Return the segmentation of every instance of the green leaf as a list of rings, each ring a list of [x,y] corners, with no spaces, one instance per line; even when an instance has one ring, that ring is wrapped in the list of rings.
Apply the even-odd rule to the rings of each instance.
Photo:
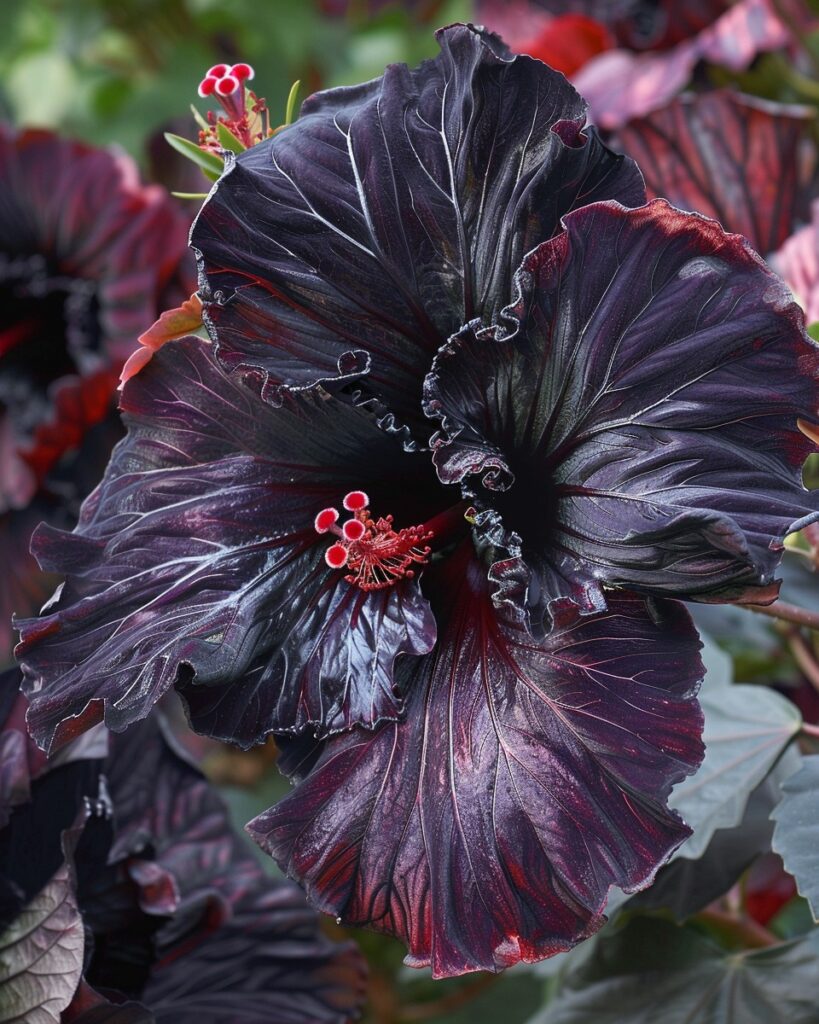
[[[190,104],[190,108],[193,118],[200,129],[204,131],[209,131],[210,126],[206,120],[197,109],[194,104]]]
[[[224,123],[218,122],[216,127],[217,137],[222,148],[237,154],[244,152],[247,148],[227,127]]]
[[[750,952],[725,952],[694,931],[660,919],[638,918],[597,942],[593,956],[565,978],[556,999],[528,1024],[685,1024],[817,1024],[816,993],[819,986],[819,933],[812,933],[808,938]]]
[[[77,907],[68,867],[63,865],[48,884],[31,900],[0,936],[0,1023],[24,1022],[28,1024],[58,1024],[62,1011],[68,1006],[80,981],[83,964],[84,938],[83,923]]]
[[[819,755],[803,757],[801,769],[785,781],[782,787],[782,799],[771,815],[776,823],[773,838],[773,848],[782,858],[785,868],[795,878],[798,892],[808,901],[814,920],[819,922]]]
[[[291,87],[287,99],[284,124],[289,126],[295,119],[297,98],[300,86],[300,80],[296,80]]]
[[[741,823],[732,829],[717,829],[701,858],[691,859],[683,855],[674,857],[660,870],[654,883],[647,889],[631,897],[626,905],[629,911],[640,909],[669,909],[676,919],[682,922],[726,893],[758,855],[770,849],[773,826],[769,816],[781,796],[781,782],[799,769],[802,758],[793,744],[785,752],[771,772],[751,793]],[[782,937],[793,938],[793,933]]]
[[[698,771],[675,788],[669,801],[694,830],[694,834],[679,850],[677,856],[695,859],[701,856],[717,829],[734,827],[742,820],[750,794],[769,772],[787,745],[800,729],[802,721],[798,708],[779,694],[763,686],[731,684],[732,668],[730,658],[705,637],[703,656],[708,671],[699,697],[705,717],[704,737],[706,745],[705,760]]]
[[[819,321],[813,323],[807,327],[807,332],[812,339],[819,341]]]
[[[798,709],[785,698],[764,686],[732,684],[732,660],[705,633],[701,633],[704,646],[702,653],[706,673],[699,696],[705,719],[703,736],[706,746],[704,762],[696,773],[675,787],[668,804],[676,809],[693,830],[693,834],[670,858],[671,865],[679,858],[697,860],[703,856],[717,830],[733,829],[743,821],[751,794],[767,776],[803,723]],[[616,887],[612,890],[605,911],[611,916],[625,904],[629,897]],[[782,778],[794,770],[792,761]]]
[[[215,181],[221,175],[224,165],[223,160],[215,155],[204,151],[197,145],[189,140],[171,133],[164,133],[165,140],[178,152],[189,159],[202,169],[206,176]]]

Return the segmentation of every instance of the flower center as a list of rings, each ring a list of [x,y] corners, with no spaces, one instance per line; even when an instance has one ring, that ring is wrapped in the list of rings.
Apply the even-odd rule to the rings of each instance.
[[[405,578],[410,579],[416,574],[413,566],[426,564],[431,550],[425,543],[433,537],[433,531],[424,526],[414,526],[394,531],[392,515],[375,520],[371,518],[368,495],[362,491],[351,491],[343,498],[343,508],[353,515],[339,527],[339,511],[331,507],[323,509],[314,519],[314,528],[318,534],[331,533],[338,539],[325,551],[325,561],[330,568],[350,570],[344,579],[365,591],[385,589]]]

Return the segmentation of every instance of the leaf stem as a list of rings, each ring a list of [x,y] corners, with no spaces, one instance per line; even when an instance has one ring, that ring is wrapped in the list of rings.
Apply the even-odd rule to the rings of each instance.
[[[752,919],[747,917],[739,918],[728,912],[712,906],[703,910],[696,914],[694,919],[727,937],[736,941],[745,948],[765,948],[779,944],[780,940],[770,931]]]
[[[789,633],[788,642],[792,653],[797,664],[814,688],[819,692],[819,666],[809,646],[798,630],[795,629]]]
[[[793,604],[778,600],[769,605],[750,604],[741,606],[754,612],[819,631],[819,614]]]
[[[799,731],[808,736],[819,739],[819,726],[813,725],[803,722]]]

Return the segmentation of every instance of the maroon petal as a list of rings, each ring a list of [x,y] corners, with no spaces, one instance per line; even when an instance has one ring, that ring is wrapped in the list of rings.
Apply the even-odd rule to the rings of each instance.
[[[38,254],[53,272],[68,279],[89,281],[95,289],[106,354],[112,361],[122,363],[133,346],[136,336],[156,318],[159,295],[170,283],[185,251],[188,220],[159,186],[142,186],[136,165],[127,156],[60,137],[46,130],[15,131],[0,127],[0,174],[4,183],[4,201],[0,215],[0,249],[10,257]]]
[[[810,434],[818,417],[819,347],[805,335],[802,316],[788,292],[739,235],[726,235],[716,222],[678,212],[660,199],[630,212],[615,204],[597,204],[565,217],[566,233],[529,254],[518,277],[520,300],[506,311],[509,331],[466,329],[440,353],[427,383],[427,412],[442,419],[443,430],[434,442],[434,460],[445,483],[463,482],[482,509],[492,510],[517,537],[498,535],[509,556],[492,571],[514,605],[525,594],[534,629],[568,603],[584,614],[605,608],[605,587],[620,586],[669,597],[706,601],[772,601],[779,587],[774,578],[787,532],[816,518],[819,492],[806,492],[801,479],[802,463],[815,446]]]
[[[329,740],[314,768],[290,796],[247,826],[253,836],[306,891],[313,904],[347,922],[396,935],[409,946],[407,964],[431,966],[435,977],[475,970],[498,970],[521,960],[533,961],[567,949],[600,927],[609,886],[640,889],[690,831],[664,804],[673,784],[692,772],[702,758],[701,715],[694,694],[702,671],[696,634],[683,607],[668,602],[648,606],[636,595],[613,596],[607,613],[557,630],[538,643],[522,628],[501,621],[493,608],[482,568],[465,546],[447,565],[435,585],[448,596],[438,618],[445,626],[436,653],[407,666],[408,709],[404,721],[383,726],[372,736],[357,730]]]
[[[727,230],[742,234],[764,255],[771,252],[783,243],[806,206],[807,188],[814,169],[810,147],[816,112],[810,107],[771,103],[725,90],[683,96],[645,118],[631,121],[618,133],[621,146],[637,161],[645,177],[649,196],[663,196],[677,207],[714,217]]]

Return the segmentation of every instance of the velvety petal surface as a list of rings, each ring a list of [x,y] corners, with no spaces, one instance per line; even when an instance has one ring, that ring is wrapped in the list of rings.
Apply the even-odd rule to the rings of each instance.
[[[507,555],[493,569],[504,601],[513,582],[524,593],[535,630],[567,604],[584,614],[606,607],[605,585],[700,601],[771,601],[778,590],[774,577],[785,535],[801,517],[815,516],[819,495],[803,489],[800,466],[815,447],[796,422],[816,422],[819,347],[804,334],[802,315],[789,293],[740,236],[726,234],[716,222],[678,212],[660,199],[641,209],[630,212],[613,203],[599,204],[565,217],[566,233],[529,254],[517,279],[520,299],[504,313],[508,329],[465,330],[441,351],[426,385],[426,411],[442,420],[443,429],[433,443],[438,472],[446,483],[461,482],[507,529]]]
[[[116,731],[141,718],[168,688],[179,681],[196,727],[249,746],[271,732],[297,731],[308,726],[327,731],[398,715],[401,703],[392,690],[392,665],[398,655],[428,652],[435,640],[435,622],[415,579],[406,579],[388,590],[365,593],[324,563],[327,537],[316,535],[312,521],[321,508],[340,505],[345,492],[364,487],[379,514],[416,515],[401,526],[425,521],[424,487],[438,497],[427,457],[404,453],[396,439],[378,428],[370,414],[314,392],[293,396],[276,409],[220,369],[207,342],[191,338],[167,343],[124,389],[121,404],[129,435],[116,449],[104,480],[84,506],[79,525],[72,535],[42,527],[33,541],[41,566],[69,577],[41,618],[22,621],[20,654],[31,702],[29,721],[38,743],[51,745],[101,717]]]
[[[405,718],[369,734],[358,730],[330,739],[308,776],[284,801],[249,824],[248,830],[291,876],[301,881],[314,905],[352,925],[366,925],[397,936],[408,946],[407,964],[431,967],[435,977],[502,968],[522,960],[531,962],[572,946],[600,927],[609,885],[640,889],[690,831],[664,804],[673,784],[694,770],[702,756],[700,711],[694,696],[702,670],[695,631],[683,607],[665,601],[647,605],[636,595],[614,595],[606,613],[581,623],[560,624],[546,640],[536,643],[522,627],[500,621],[492,604],[483,568],[465,544],[438,572],[434,588],[444,596],[438,614],[443,634],[434,654],[405,665],[408,706]]]
[[[662,196],[678,207],[716,218],[726,230],[743,234],[759,252],[767,255],[782,244],[805,211],[808,187],[814,170],[809,141],[817,115],[811,107],[772,103],[726,90],[683,95],[645,118],[630,121],[617,135],[622,148],[635,159],[643,172],[650,197]]]
[[[225,364],[263,382],[265,395],[281,383],[301,386],[371,368],[363,387],[405,422],[417,423],[421,379],[440,343],[472,317],[490,318],[508,302],[513,274],[525,252],[557,231],[562,213],[591,201],[610,198],[637,205],[644,200],[642,181],[634,165],[611,154],[593,132],[583,134],[586,104],[561,75],[528,57],[513,57],[496,37],[462,24],[439,31],[440,55],[414,69],[392,64],[381,78],[364,85],[319,93],[306,100],[296,124],[234,159],[198,215],[191,242],[201,254],[200,275],[206,318]]]

